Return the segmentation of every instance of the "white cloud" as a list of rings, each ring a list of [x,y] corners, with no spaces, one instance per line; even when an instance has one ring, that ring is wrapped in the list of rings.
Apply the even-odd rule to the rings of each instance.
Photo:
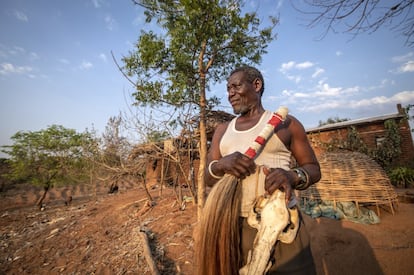
[[[392,62],[397,63],[407,62],[407,61],[411,60],[414,56],[414,52],[410,52],[405,55],[392,57]]]
[[[414,72],[414,61],[409,61],[407,62],[401,66],[399,67],[398,71],[402,73],[410,72]]]
[[[350,102],[350,107],[354,109],[356,108],[365,107],[371,106],[374,105],[384,104],[388,102],[388,101],[387,97],[383,96],[377,96],[377,97],[366,99],[359,100],[357,101],[355,100]]]
[[[373,85],[366,88],[366,90],[370,91],[375,90],[383,89],[387,87],[389,85],[393,85],[395,84],[394,80],[384,79],[382,79],[378,85]]]
[[[62,58],[58,60],[60,63],[68,65],[66,64],[70,64],[70,61],[64,58]]]
[[[297,92],[298,93],[294,93],[294,97],[297,98],[308,98],[312,96],[310,95],[305,93]]]
[[[39,55],[37,53],[33,52],[32,51],[29,55],[30,60],[35,61],[33,60],[38,60],[39,59]]]
[[[145,24],[145,16],[142,12],[142,15],[141,13],[137,15],[134,19],[132,23],[135,26],[141,26],[144,22]]]
[[[322,103],[318,104],[302,105],[304,106],[301,110],[305,111],[314,112],[320,112],[328,110],[333,110],[343,108],[350,109],[358,109],[364,107],[370,107],[372,108],[379,105],[396,105],[397,103],[406,104],[414,101],[414,90],[412,91],[403,91],[393,95],[389,97],[383,96],[377,96],[372,98],[368,98],[357,100],[345,100],[341,99],[335,100],[324,100]]]
[[[405,55],[392,57],[392,62],[397,63],[401,63],[399,67],[399,68],[391,70],[390,72],[397,73],[401,73],[414,72],[414,52],[410,52],[406,54]]]
[[[10,63],[3,63],[1,64],[0,65],[0,74],[4,75],[13,74],[27,74],[33,70],[31,67],[27,66],[16,66]]]
[[[295,68],[299,69],[300,70],[309,68],[314,66],[315,65],[311,62],[307,61],[306,62],[300,63],[295,66]]]
[[[318,96],[322,96],[327,97],[325,96],[334,97],[341,95],[343,90],[341,87],[330,87],[328,83],[319,83],[318,87],[318,91],[315,92],[315,95]]]
[[[310,61],[306,61],[301,63],[297,63],[294,61],[290,61],[285,63],[284,63],[280,66],[279,71],[288,79],[297,83],[301,82],[303,80],[303,76],[299,75],[295,75],[288,72],[290,72],[294,70],[299,71],[314,67],[316,65]],[[313,78],[325,71],[321,68],[318,68],[316,72],[312,75]]]
[[[282,63],[280,70],[283,74],[284,73],[293,68],[294,68],[295,64],[295,62],[294,61],[290,61],[286,63]]]
[[[25,48],[19,46],[7,47],[9,46],[0,45],[0,57],[7,58],[7,59],[11,58],[11,59],[15,58],[15,56],[21,57],[27,60],[34,61],[40,59],[39,55],[35,52],[30,52],[25,49]]]
[[[115,29],[117,24],[115,19],[110,15],[106,15],[104,19],[104,20],[106,24],[106,28],[111,31]]]
[[[284,0],[283,2],[283,0],[279,0],[277,3],[276,8],[278,11],[283,5]]]
[[[99,57],[102,61],[107,62],[107,58],[105,54],[103,53],[102,52],[99,56]]]
[[[314,73],[312,74],[312,78],[316,78],[317,77],[325,72],[325,70],[321,68],[316,68]]]
[[[336,51],[335,55],[336,53],[336,56],[342,56],[343,55],[342,51],[338,51],[340,50]]]
[[[320,104],[304,105],[300,110],[308,112],[317,112],[317,113],[328,110],[334,110],[342,106],[343,107],[344,106],[344,102],[337,100],[332,100],[328,101],[324,101],[321,103]]]
[[[279,70],[283,73],[285,73],[290,70],[295,69],[301,70],[309,68],[314,66],[313,62],[307,61],[301,63],[297,63],[294,61],[290,61],[286,63],[282,63],[281,67]]]
[[[295,83],[299,83],[302,79],[302,77],[298,75],[286,75],[287,79],[288,79],[295,82]]]
[[[95,8],[99,8],[106,2],[103,0],[91,0],[93,5],[94,5]]]
[[[360,91],[360,87],[356,86],[348,88],[338,87],[332,87],[327,83],[322,82],[324,81],[319,81],[317,87],[316,86],[316,91],[313,95],[313,96],[324,97],[342,97],[346,95],[351,95],[356,93]]]
[[[404,103],[408,104],[413,102],[414,100],[414,90],[412,91],[404,91],[396,94],[391,97],[390,100],[395,103],[400,103],[404,104]]]
[[[93,66],[93,64],[92,63],[87,61],[83,61],[81,65],[80,64],[80,69],[83,70],[87,70],[92,68]]]
[[[14,15],[16,18],[17,19],[24,22],[28,22],[28,18],[25,13],[24,13],[20,11],[15,10],[14,13]]]
[[[8,53],[11,55],[19,55],[27,53],[25,52],[27,51],[23,48],[18,46],[14,46],[13,48],[9,49]]]
[[[283,98],[284,97],[289,97],[293,95],[294,94],[290,91],[285,89],[285,90],[282,91]]]

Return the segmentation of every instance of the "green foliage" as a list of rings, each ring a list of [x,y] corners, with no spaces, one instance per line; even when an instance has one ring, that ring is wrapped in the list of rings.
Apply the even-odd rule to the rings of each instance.
[[[376,150],[372,151],[370,154],[385,170],[393,163],[391,162],[401,155],[401,136],[399,130],[398,124],[392,119],[391,119],[384,122],[384,126],[386,130],[386,134],[384,139],[382,143],[378,146]]]
[[[179,107],[189,103],[200,104],[200,92],[209,86],[209,83],[220,81],[238,64],[252,62],[258,64],[261,60],[261,55],[265,53],[268,44],[273,40],[272,29],[277,23],[277,18],[271,18],[271,27],[260,29],[260,21],[255,13],[248,13],[241,17],[241,1],[204,1],[182,0],[178,1],[164,0],[142,0],[133,2],[144,7],[147,22],[155,20],[162,30],[159,34],[149,31],[142,31],[137,43],[135,51],[123,58],[125,72],[130,77],[136,76],[136,91],[133,95],[138,104],[167,104]],[[213,104],[219,101],[213,96],[210,100]]]
[[[412,187],[414,187],[414,169],[409,168],[405,167],[398,167],[393,169],[388,173],[389,179],[390,177],[391,182],[394,186],[407,188]]]
[[[414,115],[410,115],[410,111],[412,111],[414,106],[414,104],[408,104],[404,109],[407,116],[407,120],[410,121],[410,120],[414,120]],[[410,131],[414,133],[414,129],[410,129],[412,130]]]
[[[147,141],[152,142],[159,142],[165,140],[169,135],[170,134],[166,131],[160,131],[154,130],[147,133]]]
[[[35,185],[38,185],[47,188],[66,182],[72,183],[84,179],[89,168],[89,164],[88,160],[95,152],[97,145],[91,134],[87,132],[80,134],[72,129],[67,129],[62,126],[56,125],[52,125],[46,129],[38,131],[18,132],[10,138],[15,142],[10,146],[3,146],[2,151],[10,156],[8,160],[11,171],[6,177],[16,181],[28,181]]]
[[[120,115],[118,116],[110,117],[106,126],[104,134],[102,136],[103,139],[102,162],[108,165],[113,166],[119,166],[122,160],[124,160],[127,158],[130,151],[130,145],[125,136],[121,136],[123,119]]]
[[[319,126],[325,126],[323,125],[333,124],[346,121],[351,120],[348,118],[343,118],[336,117],[332,118],[328,118],[326,121],[321,121],[320,119],[319,124]]]
[[[365,154],[369,151],[368,150],[366,145],[360,137],[358,132],[354,126],[351,126],[348,130],[346,145],[346,148],[352,151],[360,152]]]
[[[333,133],[329,142],[323,142],[317,137],[311,139],[318,141],[317,142],[317,146],[321,147],[324,150],[328,152],[332,152],[340,150],[346,150],[360,152],[366,154],[368,150],[366,145],[361,138],[357,130],[354,126],[348,128],[346,139],[343,138],[340,131],[338,129],[335,136]]]

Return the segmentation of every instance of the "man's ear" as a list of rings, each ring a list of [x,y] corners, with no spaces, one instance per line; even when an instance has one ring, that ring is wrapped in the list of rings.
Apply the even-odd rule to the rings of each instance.
[[[259,78],[256,78],[253,82],[253,84],[255,87],[256,92],[260,92],[260,91],[262,88],[263,83],[262,82]]]

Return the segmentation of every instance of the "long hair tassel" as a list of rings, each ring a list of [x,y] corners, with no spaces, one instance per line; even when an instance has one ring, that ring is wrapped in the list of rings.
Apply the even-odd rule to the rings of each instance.
[[[197,251],[198,256],[197,265],[198,272],[195,274],[206,275],[218,275],[237,274],[240,266],[240,252],[239,248],[240,242],[240,226],[239,224],[241,184],[238,179],[231,175],[226,174],[212,189],[206,201],[205,207],[203,211],[203,215],[200,221],[199,244]]]

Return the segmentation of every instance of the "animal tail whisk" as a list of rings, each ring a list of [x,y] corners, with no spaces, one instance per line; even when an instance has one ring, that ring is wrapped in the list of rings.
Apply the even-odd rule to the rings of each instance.
[[[198,272],[195,274],[203,275],[238,274],[240,258],[239,245],[240,236],[239,227],[240,198],[241,188],[238,179],[230,175],[226,174],[212,189],[206,201],[205,207],[203,211],[203,216],[200,222],[199,233],[199,241],[197,249],[197,266]]]

